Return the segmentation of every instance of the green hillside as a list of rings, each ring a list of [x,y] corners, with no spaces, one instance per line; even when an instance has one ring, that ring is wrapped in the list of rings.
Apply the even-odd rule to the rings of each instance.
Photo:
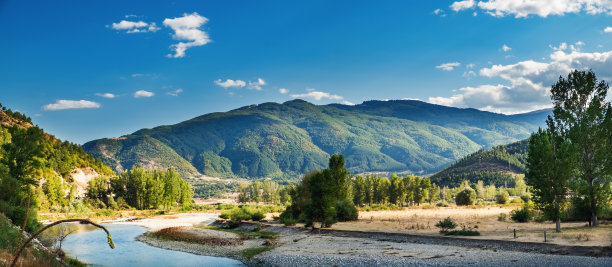
[[[140,130],[124,137],[95,140],[84,144],[83,148],[117,170],[129,168],[135,164],[174,167],[186,176],[193,176],[195,172],[212,176],[256,178],[266,177],[281,178],[295,177],[311,170],[324,168],[330,155],[336,153],[345,155],[348,169],[353,173],[383,171],[392,172],[432,173],[465,156],[480,149],[524,139],[542,123],[548,112],[510,116],[471,109],[453,108],[409,100],[387,101],[369,101],[353,106],[335,104],[318,106],[299,99],[282,103],[267,103],[243,107],[232,111],[207,114],[173,125]]]
[[[474,183],[481,179],[486,184],[494,183],[496,186],[511,185],[513,182],[512,176],[518,174],[524,174],[526,170],[525,164],[529,145],[528,138],[520,141],[506,145],[500,145],[488,150],[480,150],[465,157],[448,167],[430,177],[431,181],[439,185],[458,186],[464,179]]]

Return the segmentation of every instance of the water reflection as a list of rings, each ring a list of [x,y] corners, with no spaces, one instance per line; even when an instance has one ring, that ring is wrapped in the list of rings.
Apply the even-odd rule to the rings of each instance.
[[[145,227],[131,225],[103,224],[111,233],[116,247],[113,251],[108,245],[105,232],[99,229],[91,231],[79,231],[72,234],[65,239],[62,246],[66,254],[81,261],[94,266],[179,266],[183,267],[192,266],[245,266],[240,262],[232,259],[226,258],[203,256],[182,252],[156,248],[135,240],[137,236],[147,231]],[[85,229],[86,225],[81,227]]]

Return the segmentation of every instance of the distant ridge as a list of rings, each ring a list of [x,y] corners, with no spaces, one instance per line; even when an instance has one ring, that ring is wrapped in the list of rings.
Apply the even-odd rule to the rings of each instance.
[[[91,141],[83,145],[84,149],[118,171],[138,164],[147,167],[162,168],[173,167],[186,176],[197,176],[201,174],[218,177],[271,178],[293,178],[311,170],[326,167],[329,155],[336,153],[345,154],[348,169],[354,173],[367,172],[394,172],[433,173],[461,158],[480,149],[513,142],[526,138],[542,124],[549,112],[544,111],[527,114],[507,115],[476,110],[447,107],[414,100],[367,101],[361,104],[352,106],[339,104],[317,105],[301,100],[293,100],[282,103],[266,103],[246,106],[226,112],[209,113],[177,124],[140,130],[120,138],[108,138]]]

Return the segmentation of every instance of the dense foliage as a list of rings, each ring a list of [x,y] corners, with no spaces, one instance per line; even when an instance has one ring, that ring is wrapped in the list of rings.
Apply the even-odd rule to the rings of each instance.
[[[543,123],[546,113],[534,113],[510,116],[469,109],[462,109],[440,106],[417,101],[368,101],[356,106],[334,105],[317,106],[301,100],[294,100],[282,104],[270,103],[249,106],[223,113],[208,114],[174,125],[141,130],[121,138],[95,140],[84,145],[85,149],[111,166],[118,166],[118,172],[136,165],[164,168],[173,167],[186,178],[197,172],[216,177],[275,178],[294,178],[313,170],[324,168],[330,155],[338,152],[346,156],[346,168],[353,173],[377,171],[391,172],[432,173],[462,157],[477,150],[526,138]]]
[[[1,107],[0,114],[0,182],[0,212],[5,214],[8,218],[15,222],[26,222],[25,227],[29,232],[39,227],[36,214],[39,207],[47,208],[51,206],[65,206],[75,194],[75,190],[71,180],[70,172],[76,168],[91,168],[99,173],[112,174],[112,170],[99,160],[88,154],[78,145],[67,142],[62,142],[31,123],[31,119],[18,112],[13,112],[5,107]]]
[[[431,180],[439,185],[458,186],[462,181],[467,180],[474,183],[479,180],[481,180],[488,184],[493,183],[498,186],[513,186],[513,176],[517,174],[523,174],[526,170],[525,166],[528,148],[528,139],[527,139],[510,144],[497,146],[487,150],[480,150],[469,155],[452,164],[452,165],[431,176]]]
[[[89,183],[87,197],[101,208],[107,207],[117,209],[124,203],[137,209],[155,209],[160,208],[167,209],[179,206],[188,206],[192,204],[193,190],[190,184],[183,180],[177,172],[172,169],[168,169],[167,171],[144,169],[140,167],[136,167],[128,171],[124,171],[118,176],[109,179],[103,176],[90,180]]]
[[[329,168],[321,170],[313,171],[305,175],[300,184],[292,187],[290,192],[291,198],[291,203],[281,215],[281,222],[288,224],[293,224],[296,220],[304,222],[307,227],[311,226],[314,228],[316,223],[320,223],[321,227],[328,227],[338,221],[356,220],[358,217],[358,212],[349,198],[350,194],[350,176],[348,172],[344,167],[344,155],[334,155],[329,160]]]
[[[546,131],[539,131],[531,137],[529,157],[528,183],[534,187],[534,196],[539,208],[547,212],[557,223],[557,231],[559,231],[560,207],[565,199],[567,189],[571,188],[575,195],[573,203],[588,203],[587,209],[591,213],[590,224],[597,226],[598,220],[602,207],[609,206],[612,192],[612,103],[606,99],[609,87],[605,81],[598,81],[593,71],[580,71],[576,70],[569,73],[566,79],[560,76],[558,82],[551,87],[551,98],[554,106],[553,115],[548,117]]]

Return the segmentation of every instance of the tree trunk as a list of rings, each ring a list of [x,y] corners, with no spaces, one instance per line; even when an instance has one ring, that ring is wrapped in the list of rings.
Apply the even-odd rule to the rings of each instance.
[[[595,179],[591,179],[589,182],[590,190],[590,202],[591,210],[592,218],[591,216],[592,226],[594,227],[598,226],[597,215],[597,206],[595,198],[595,194],[593,184],[593,180]]]
[[[558,199],[557,195],[555,195],[554,200],[555,211],[556,221],[556,226],[555,230],[557,233],[561,232],[560,219],[559,203],[557,197]]]

